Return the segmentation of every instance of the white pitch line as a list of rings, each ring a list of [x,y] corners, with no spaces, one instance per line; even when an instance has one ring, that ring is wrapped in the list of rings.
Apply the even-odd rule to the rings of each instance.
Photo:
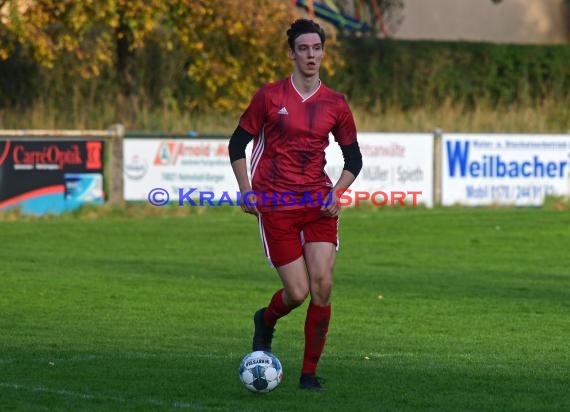
[[[88,400],[108,400],[124,404],[130,404],[147,405],[163,407],[172,407],[182,409],[187,409],[194,408],[198,410],[204,409],[201,405],[193,404],[187,402],[175,401],[170,402],[154,399],[139,399],[132,400],[120,397],[101,394],[93,394],[77,392],[64,389],[52,389],[41,386],[30,386],[7,382],[0,382],[0,387],[29,392],[35,392],[59,395],[64,397]]]

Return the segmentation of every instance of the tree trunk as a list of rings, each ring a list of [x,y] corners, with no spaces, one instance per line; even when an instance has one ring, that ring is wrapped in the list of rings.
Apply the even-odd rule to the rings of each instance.
[[[137,104],[136,88],[135,55],[132,47],[132,31],[124,19],[124,14],[119,10],[120,23],[116,30],[117,59],[116,66],[116,72],[118,84],[118,91],[116,111],[116,121],[128,128],[136,126]]]

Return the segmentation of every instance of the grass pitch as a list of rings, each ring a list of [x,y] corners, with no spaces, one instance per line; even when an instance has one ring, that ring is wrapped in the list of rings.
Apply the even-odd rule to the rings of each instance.
[[[277,390],[267,395],[250,394],[240,384],[236,372],[241,358],[250,350],[253,312],[265,304],[281,283],[263,257],[255,219],[236,210],[214,208],[185,216],[107,217],[93,220],[65,218],[30,221],[0,222],[0,410],[156,411],[161,410],[230,411],[570,411],[570,254],[570,212],[539,209],[356,209],[342,211],[341,244],[334,277],[333,312],[327,345],[318,372],[327,379],[327,393],[306,393],[297,389],[303,346],[303,326],[306,304],[278,323],[273,348],[284,366],[285,379]]]

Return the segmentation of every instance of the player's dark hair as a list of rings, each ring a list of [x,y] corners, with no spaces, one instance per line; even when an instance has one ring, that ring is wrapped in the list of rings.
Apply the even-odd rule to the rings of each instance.
[[[288,43],[291,50],[294,50],[295,39],[301,35],[311,33],[315,33],[319,35],[323,47],[326,39],[325,33],[323,29],[320,25],[313,21],[308,19],[299,19],[292,23],[290,27],[287,31]]]

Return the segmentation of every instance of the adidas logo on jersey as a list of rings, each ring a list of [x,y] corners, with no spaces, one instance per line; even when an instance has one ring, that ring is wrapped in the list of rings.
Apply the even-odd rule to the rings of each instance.
[[[278,112],[278,114],[284,115],[288,115],[288,112],[286,108],[284,107],[282,107]]]

